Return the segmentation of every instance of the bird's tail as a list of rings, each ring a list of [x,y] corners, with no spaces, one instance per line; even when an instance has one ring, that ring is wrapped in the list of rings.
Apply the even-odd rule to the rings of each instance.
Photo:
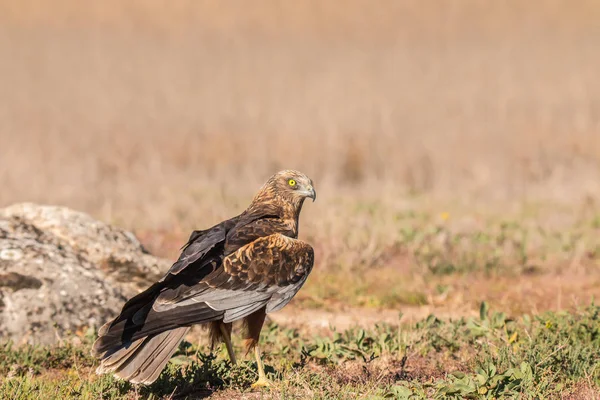
[[[155,285],[131,299],[125,304],[119,316],[101,327],[98,333],[98,338],[92,348],[92,356],[101,360],[100,364],[96,370],[97,374],[112,373],[117,377],[135,383],[151,383],[155,381],[189,329],[188,327],[163,321],[152,313],[152,305],[158,293]]]
[[[150,384],[156,380],[186,334],[189,329],[188,327],[181,327],[157,334],[148,336],[134,341],[125,343],[117,348],[113,348],[102,353],[95,352],[94,355],[101,359],[101,364],[96,370],[97,374],[108,373],[112,373],[119,378],[127,380],[133,383],[139,383]]]

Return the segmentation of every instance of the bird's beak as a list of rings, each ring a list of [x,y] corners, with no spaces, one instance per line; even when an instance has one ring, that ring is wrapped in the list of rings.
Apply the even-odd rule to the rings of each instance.
[[[307,197],[311,198],[313,201],[313,203],[316,199],[316,192],[312,186],[310,184],[307,188]]]

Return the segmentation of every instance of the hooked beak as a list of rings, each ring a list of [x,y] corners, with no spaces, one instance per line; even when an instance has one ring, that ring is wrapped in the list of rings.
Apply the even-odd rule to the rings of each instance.
[[[311,198],[313,201],[313,203],[316,199],[316,192],[312,186],[310,184],[307,188],[307,197]]]

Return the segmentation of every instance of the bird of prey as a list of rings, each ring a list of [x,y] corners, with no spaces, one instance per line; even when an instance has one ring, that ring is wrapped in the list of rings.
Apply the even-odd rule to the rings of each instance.
[[[233,321],[243,320],[246,355],[254,349],[259,376],[253,387],[268,386],[258,343],[266,314],[282,309],[302,287],[313,267],[314,253],[311,245],[298,239],[299,214],[306,198],[317,199],[312,180],[302,173],[291,169],[274,174],[261,188],[245,211],[208,229],[193,231],[176,262],[160,280],[126,302],[118,316],[101,327],[91,355],[101,360],[97,373],[112,373],[117,377],[135,383],[149,384],[156,380],[183,338],[192,325],[204,324],[208,327],[212,345],[224,341],[232,364],[237,363],[231,344],[231,330]]]

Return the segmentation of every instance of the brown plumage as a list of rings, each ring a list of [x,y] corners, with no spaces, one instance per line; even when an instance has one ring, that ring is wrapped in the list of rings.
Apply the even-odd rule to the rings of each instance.
[[[166,364],[191,326],[197,324],[207,324],[212,345],[225,341],[231,360],[236,363],[230,341],[232,322],[243,320],[246,353],[254,349],[259,371],[258,385],[267,385],[258,347],[258,340],[266,314],[281,309],[290,301],[305,282],[313,266],[314,254],[311,246],[297,239],[299,215],[305,198],[316,198],[311,179],[298,171],[286,170],[273,175],[258,192],[248,208],[241,214],[205,230],[193,232],[185,245],[179,258],[161,280],[128,301],[123,307],[119,316],[102,327],[91,353],[101,360],[97,373],[111,372],[118,377],[136,383],[150,383],[157,379]]]

